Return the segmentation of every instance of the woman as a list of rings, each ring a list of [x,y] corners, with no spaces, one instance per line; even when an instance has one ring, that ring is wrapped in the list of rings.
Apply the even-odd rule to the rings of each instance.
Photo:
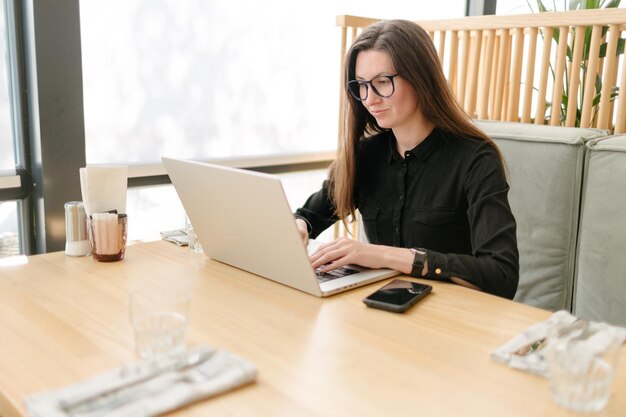
[[[323,245],[311,258],[313,267],[327,272],[350,263],[373,268],[387,267],[414,276],[449,281],[512,299],[517,289],[519,274],[516,225],[507,200],[508,187],[502,158],[495,144],[475,126],[459,106],[448,86],[432,41],[422,28],[409,21],[395,20],[377,23],[364,30],[347,53],[345,72],[345,86],[349,103],[347,110],[345,140],[321,190],[311,196],[296,213],[296,222],[305,242],[316,236],[339,219],[345,221],[358,209],[362,216],[368,243],[342,238]]]

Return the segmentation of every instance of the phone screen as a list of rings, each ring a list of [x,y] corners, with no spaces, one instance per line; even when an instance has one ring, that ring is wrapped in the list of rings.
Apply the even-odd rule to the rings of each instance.
[[[394,311],[403,311],[418,301],[433,290],[431,286],[400,279],[396,279],[370,295],[363,300],[368,306],[373,307],[387,309]]]

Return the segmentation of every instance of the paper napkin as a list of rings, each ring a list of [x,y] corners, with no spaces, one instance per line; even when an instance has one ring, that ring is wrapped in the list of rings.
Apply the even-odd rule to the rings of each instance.
[[[116,209],[118,214],[126,214],[126,208],[128,166],[89,165],[79,170],[80,176],[82,198],[86,213],[88,217],[95,213],[107,212]]]
[[[256,380],[257,368],[248,361],[226,351],[219,351],[203,345],[174,355],[163,355],[156,358],[122,367],[58,390],[42,392],[25,397],[25,403],[30,417],[119,417],[156,416],[176,409],[188,404],[220,394]]]
[[[573,326],[580,322],[578,318],[566,311],[562,310],[556,312],[548,319],[530,327],[491,353],[491,359],[504,363],[513,368],[544,376],[547,376],[548,367],[545,355],[546,339],[552,328],[556,326]],[[626,339],[626,329],[599,322],[589,322],[585,324],[587,336],[584,341],[589,351],[598,351],[607,347],[599,344],[612,342],[615,338],[621,345]]]

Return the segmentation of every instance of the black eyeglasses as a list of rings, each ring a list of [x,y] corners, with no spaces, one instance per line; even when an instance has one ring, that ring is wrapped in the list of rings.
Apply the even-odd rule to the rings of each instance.
[[[397,74],[393,75],[382,75],[374,78],[368,81],[362,80],[352,80],[348,82],[348,89],[350,93],[356,100],[363,101],[367,99],[369,90],[368,86],[371,86],[374,93],[380,97],[385,98],[392,96],[395,90],[394,81],[393,79],[399,75]]]

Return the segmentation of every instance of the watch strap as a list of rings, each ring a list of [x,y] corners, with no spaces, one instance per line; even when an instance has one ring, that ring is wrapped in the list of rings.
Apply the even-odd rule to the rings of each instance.
[[[417,277],[422,277],[423,268],[426,262],[427,253],[424,249],[420,248],[408,248],[414,254],[414,258],[412,266],[411,275]]]

